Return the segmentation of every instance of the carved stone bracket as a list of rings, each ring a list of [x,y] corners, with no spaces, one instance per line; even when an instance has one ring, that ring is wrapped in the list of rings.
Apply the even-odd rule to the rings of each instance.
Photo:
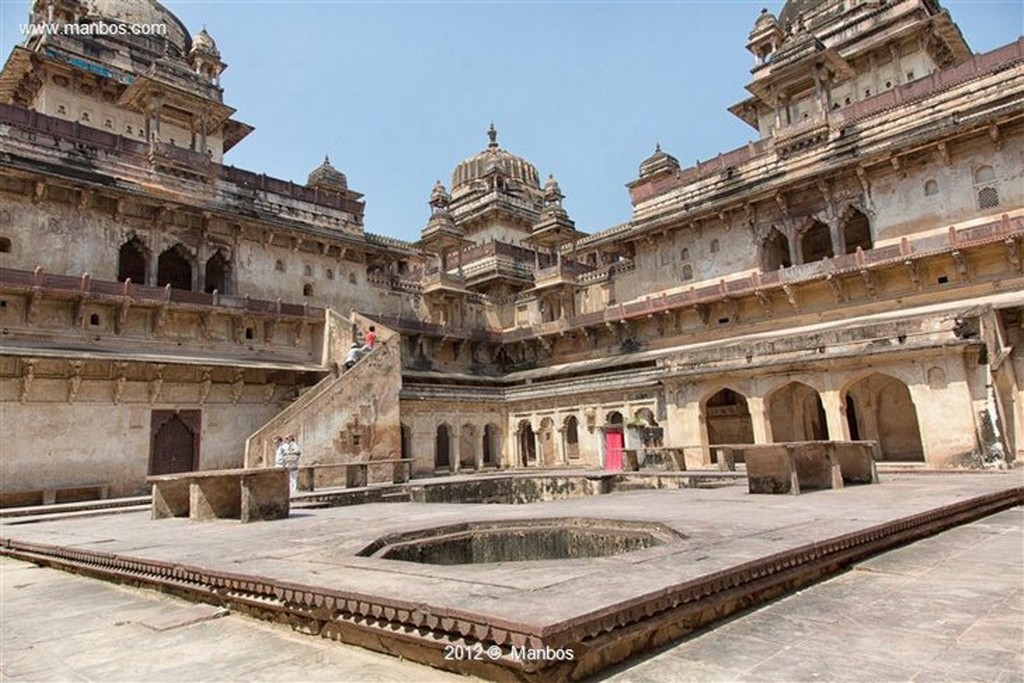
[[[919,262],[915,260],[908,260],[904,262],[904,266],[906,267],[911,281],[917,291],[922,291],[922,282]]]

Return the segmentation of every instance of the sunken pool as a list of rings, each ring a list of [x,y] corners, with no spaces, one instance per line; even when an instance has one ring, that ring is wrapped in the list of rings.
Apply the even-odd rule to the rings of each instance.
[[[474,564],[602,557],[622,554],[682,540],[685,536],[661,524],[656,523],[589,518],[553,518],[462,523],[388,535],[380,538],[357,554],[362,556],[439,565]]]

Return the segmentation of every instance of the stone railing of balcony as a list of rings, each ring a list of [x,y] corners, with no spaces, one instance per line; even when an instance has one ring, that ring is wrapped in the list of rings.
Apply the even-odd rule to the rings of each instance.
[[[1024,215],[1011,216],[1005,214],[998,220],[960,228],[951,225],[947,232],[922,237],[917,239],[903,238],[900,243],[843,255],[833,258],[762,273],[756,271],[749,275],[682,291],[649,296],[642,299],[610,306],[604,310],[576,316],[565,320],[566,330],[579,329],[653,315],[691,306],[714,303],[743,296],[764,296],[769,289],[787,289],[796,284],[822,280],[889,267],[910,265],[922,258],[945,253],[956,255],[962,250],[1000,243],[1006,243],[1010,260],[1015,260],[1015,268],[1021,270],[1020,244],[1024,239]],[[505,332],[502,342],[507,343],[533,338],[541,334],[535,326]],[[588,272],[581,280],[594,275]],[[614,264],[608,268],[617,268],[622,264]]]
[[[171,304],[200,307],[212,307],[223,311],[272,316],[322,320],[326,309],[308,305],[266,300],[253,299],[247,296],[229,296],[216,293],[196,292],[172,288],[137,285],[128,280],[119,282],[92,279],[87,273],[79,277],[46,273],[40,266],[33,271],[0,268],[0,291],[17,291],[40,292],[56,298],[84,298],[127,300],[133,305],[161,306]]]

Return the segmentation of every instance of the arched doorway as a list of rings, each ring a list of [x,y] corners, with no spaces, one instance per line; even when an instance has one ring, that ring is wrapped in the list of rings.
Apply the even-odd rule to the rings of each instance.
[[[791,382],[774,392],[769,399],[769,416],[772,433],[772,441],[777,443],[782,442],[820,440],[829,439],[826,414],[818,392],[809,386],[799,382]]]
[[[804,263],[819,261],[826,257],[832,257],[834,254],[829,227],[825,223],[815,220],[810,225],[802,234],[800,240],[802,254]]]
[[[563,427],[563,432],[564,452],[567,460],[579,458],[578,427],[578,419],[574,416],[569,416],[564,420]]]
[[[161,253],[158,260],[158,267],[157,286],[163,287],[169,284],[173,289],[192,290],[192,268],[190,262],[182,253],[184,249],[181,245],[176,245]]]
[[[541,458],[542,465],[545,467],[554,467],[557,463],[556,443],[554,437],[554,422],[549,416],[542,419],[538,436],[540,444]]]
[[[603,428],[604,442],[605,469],[611,471],[622,471],[624,440],[623,415],[617,411],[612,411],[606,417],[606,423]]]
[[[916,408],[906,385],[898,379],[881,373],[873,373],[849,385],[846,389],[844,399],[847,406],[846,417],[851,438],[878,441],[883,461],[924,461],[924,454]]]
[[[442,424],[437,427],[435,441],[435,470],[441,471],[451,469],[451,446],[450,431],[448,425]]]
[[[191,471],[197,468],[199,455],[201,418],[201,412],[197,410],[176,411],[172,410],[153,410],[151,418],[151,444],[149,470],[151,476],[178,472]]]
[[[138,237],[134,237],[120,246],[118,261],[118,281],[122,282],[129,279],[135,284],[146,285],[147,262],[145,249]]]
[[[709,397],[704,401],[701,414],[703,418],[706,433],[707,445],[754,443],[752,421],[746,398],[732,389],[724,388]],[[717,450],[711,448],[710,459],[712,463],[717,462]]]
[[[219,294],[229,294],[229,280],[230,264],[219,249],[206,261],[205,272],[205,293],[211,293],[216,290]]]
[[[520,465],[526,467],[537,465],[537,447],[534,432],[529,421],[525,420],[520,422],[517,434],[518,454]]]
[[[467,470],[475,470],[477,466],[476,461],[476,434],[475,427],[471,424],[465,424],[461,426],[460,435],[459,460],[459,468]]]
[[[483,463],[485,467],[498,467],[500,463],[502,444],[501,431],[499,427],[493,424],[489,424],[485,426],[483,437]]]

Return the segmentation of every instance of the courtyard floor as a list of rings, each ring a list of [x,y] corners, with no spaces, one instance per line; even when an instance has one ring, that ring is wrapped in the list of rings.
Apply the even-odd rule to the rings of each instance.
[[[880,484],[789,496],[750,496],[743,485],[670,491],[636,491],[526,505],[492,505],[392,503],[297,511],[287,520],[246,525],[230,521],[150,520],[146,512],[1,526],[3,539],[83,549],[375,595],[485,616],[496,623],[551,624],[582,617],[753,559],[1023,484],[1021,471],[985,474],[890,474]],[[618,680],[1022,680],[1024,566],[1020,506],[856,564],[853,570],[697,635],[606,675]],[[37,568],[5,558],[2,565],[2,674],[12,680],[250,679],[305,680],[448,680],[448,674],[223,612],[218,609]],[[662,523],[686,536],[680,541],[613,557],[475,565],[433,566],[354,555],[383,534],[461,522],[587,516]]]

